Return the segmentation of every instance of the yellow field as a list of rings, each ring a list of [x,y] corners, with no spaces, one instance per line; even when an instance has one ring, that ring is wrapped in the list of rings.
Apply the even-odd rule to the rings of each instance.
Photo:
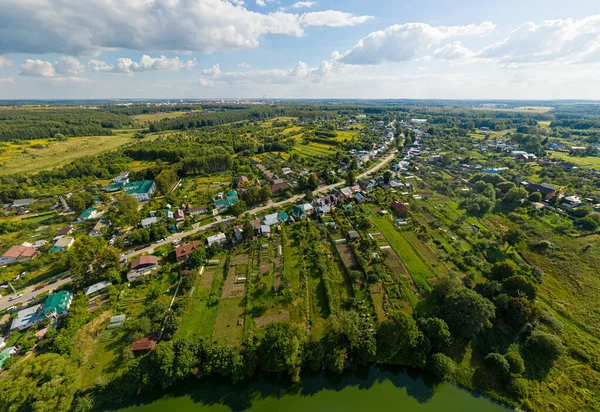
[[[522,106],[514,108],[490,107],[475,107],[474,110],[483,110],[500,111],[508,112],[531,113],[545,113],[554,109],[552,107],[538,106]]]
[[[291,133],[297,132],[302,130],[302,127],[298,126],[292,126],[282,131],[282,134],[287,135]]]
[[[340,141],[344,141],[355,140],[358,133],[358,131],[336,131],[337,137],[332,140]]]
[[[146,114],[131,116],[131,118],[140,122],[145,122],[145,123],[157,121],[165,119],[169,119],[173,118],[180,117],[186,114],[188,112],[167,112],[165,113],[158,113]],[[199,110],[194,112],[200,112]]]
[[[133,137],[134,131],[126,133],[118,134],[111,136],[93,136],[70,138],[65,142],[50,141],[42,139],[26,141],[23,145],[10,142],[0,143],[0,175],[19,173],[34,173],[66,164],[82,156],[93,155],[107,151],[114,150],[127,143],[134,141]]]

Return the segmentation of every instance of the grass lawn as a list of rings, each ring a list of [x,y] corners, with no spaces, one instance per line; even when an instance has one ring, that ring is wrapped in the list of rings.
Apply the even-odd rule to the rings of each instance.
[[[179,329],[177,333],[179,337],[189,338],[195,335],[199,337],[210,337],[213,330],[217,316],[218,305],[208,306],[206,299],[194,297],[191,301],[189,306],[183,315]]]
[[[405,236],[400,232],[396,228],[388,216],[380,216],[372,213],[371,218],[373,222],[389,243],[407,269],[420,292],[423,293],[432,289],[432,285],[426,280],[435,277],[433,270],[429,266],[422,258],[417,251],[409,242]]]
[[[63,142],[43,140],[30,140],[23,144],[17,144],[10,142],[0,144],[0,175],[20,173],[34,173],[63,165],[83,156],[91,156],[104,152],[114,150],[123,145],[134,141],[133,137],[134,131],[110,136],[92,136],[71,138]]]
[[[245,304],[244,303],[244,297],[232,298],[220,299],[218,306],[218,314],[217,314],[213,332],[213,338],[224,344],[232,346],[239,346],[242,342],[244,327],[244,325],[237,324],[240,319],[244,319]]]
[[[554,159],[557,159],[565,161],[570,162],[580,167],[585,168],[592,168],[600,170],[600,157],[594,157],[590,156],[584,157],[570,156],[566,153],[562,152],[555,152],[549,151],[548,154],[550,156]]]

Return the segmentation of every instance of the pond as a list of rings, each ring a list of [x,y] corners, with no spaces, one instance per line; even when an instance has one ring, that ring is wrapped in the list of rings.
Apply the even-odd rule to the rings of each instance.
[[[187,381],[176,388],[150,398],[136,399],[135,403],[112,410],[122,412],[145,412],[172,411],[185,412],[208,411],[212,412],[307,411],[341,411],[345,412],[366,411],[377,409],[427,412],[448,411],[507,412],[507,408],[481,395],[463,389],[451,384],[439,382],[428,374],[403,368],[371,367],[358,372],[334,377],[324,374],[319,374],[306,377],[298,384],[261,378],[256,378],[242,384],[233,385],[223,380],[209,378],[205,378],[200,381]]]

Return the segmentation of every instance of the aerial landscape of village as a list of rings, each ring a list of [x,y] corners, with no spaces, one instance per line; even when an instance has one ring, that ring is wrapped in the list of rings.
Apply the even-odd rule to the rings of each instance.
[[[592,0],[505,2],[379,0],[0,0],[0,412],[272,412],[357,412],[379,410],[422,412],[600,411],[600,13]]]

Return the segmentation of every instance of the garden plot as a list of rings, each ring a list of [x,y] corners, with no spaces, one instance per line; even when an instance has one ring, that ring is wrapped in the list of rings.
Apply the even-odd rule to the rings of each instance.
[[[289,312],[285,310],[279,311],[279,313],[260,317],[254,319],[255,323],[258,328],[262,328],[270,323],[278,322],[286,320],[289,320],[290,316]]]
[[[213,338],[224,344],[232,346],[236,346],[242,343],[244,327],[244,319],[245,305],[243,301],[243,297],[236,297],[238,298],[224,299],[220,299],[218,307],[218,311],[213,331]]]
[[[357,266],[358,262],[352,250],[349,245],[345,244],[336,244],[336,248],[340,255],[345,267],[349,270],[351,270]]]
[[[243,296],[245,292],[246,274],[247,265],[241,265],[236,267],[230,267],[226,278],[224,283],[222,295],[223,299]]]

